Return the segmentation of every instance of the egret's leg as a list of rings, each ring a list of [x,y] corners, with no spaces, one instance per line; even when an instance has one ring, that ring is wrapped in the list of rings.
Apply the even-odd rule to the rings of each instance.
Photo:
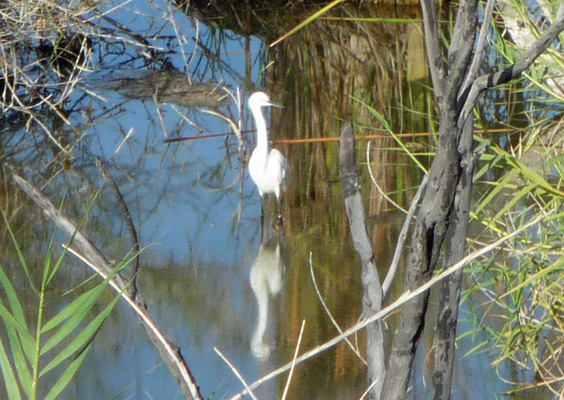
[[[261,196],[261,230],[264,225],[264,199],[262,195]]]
[[[278,212],[278,222],[281,227],[283,223],[282,213],[281,210],[280,199],[278,194],[277,193],[276,200],[277,198]]]

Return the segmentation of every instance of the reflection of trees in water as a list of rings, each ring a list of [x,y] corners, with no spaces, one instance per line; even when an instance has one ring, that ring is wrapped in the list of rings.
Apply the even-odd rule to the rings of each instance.
[[[185,109],[174,106],[156,106],[155,101],[175,101],[184,106],[202,96],[201,85],[198,95],[187,91],[191,88],[190,74],[209,78],[210,66],[201,66],[201,71],[189,71],[199,65],[194,58],[207,56],[196,52],[191,37],[196,31],[194,24],[184,19],[175,35],[170,36],[171,16],[158,13],[135,14],[138,21],[124,21],[125,13],[118,19],[101,4],[90,4],[89,8],[75,8],[45,4],[39,10],[28,4],[22,14],[24,2],[10,1],[9,6],[0,10],[5,17],[20,13],[18,18],[2,19],[1,23],[6,33],[0,40],[1,58],[0,79],[2,94],[0,125],[10,132],[1,134],[0,140],[3,151],[3,162],[27,176],[57,203],[65,196],[65,213],[75,220],[82,218],[102,181],[94,162],[94,156],[102,156],[110,165],[112,175],[128,201],[137,223],[144,221],[166,202],[174,202],[171,195],[178,194],[180,200],[198,215],[198,224],[204,224],[226,198],[233,195],[234,144],[232,140],[226,141],[226,151],[217,151],[218,158],[213,161],[207,152],[198,154],[193,144],[164,146],[162,142],[166,134],[174,135],[187,128],[200,134],[210,129],[210,118],[202,115],[197,108]],[[121,235],[125,228],[118,222],[122,217],[112,194],[104,189],[92,211],[92,216],[84,226],[104,248],[119,247],[116,252],[121,254],[132,243]],[[136,112],[136,119],[145,121],[146,131],[129,134],[131,121],[126,118]],[[32,23],[39,12],[50,22],[40,28]],[[207,86],[214,94],[214,99],[226,97],[218,85]],[[211,189],[213,201],[203,200],[202,187]],[[118,91],[118,97],[107,89],[111,82]],[[149,0],[146,7],[162,11]],[[122,146],[119,155],[114,159],[113,151]],[[129,80],[126,94],[121,84]],[[144,107],[133,99],[146,101]],[[84,11],[89,13],[85,24]],[[196,104],[203,105],[204,100],[198,100]],[[187,73],[178,72],[186,67]],[[94,68],[101,72],[92,74]]]
[[[185,60],[193,76],[220,77],[224,74],[235,74],[220,56],[223,42],[229,38],[222,31],[211,29],[198,37],[200,49],[196,52],[191,40],[174,40],[189,39],[190,32],[181,32],[182,37],[172,37],[166,32],[172,20],[146,17],[150,29],[144,30],[101,14],[102,10],[92,9],[92,20],[100,25],[85,24],[78,33],[85,39],[84,50],[91,49],[89,61],[79,49],[68,52],[63,43],[76,46],[77,40],[61,38],[55,29],[46,31],[44,43],[37,39],[21,53],[29,55],[18,68],[37,63],[35,74],[45,80],[45,88],[58,107],[53,107],[47,102],[31,109],[49,130],[52,141],[36,123],[31,123],[31,133],[23,134],[23,130],[9,141],[19,156],[35,163],[26,165],[32,170],[40,172],[45,182],[50,182],[52,175],[64,176],[64,187],[75,187],[83,205],[89,187],[96,187],[99,180],[91,158],[92,142],[113,135],[116,149],[130,129],[119,119],[129,102],[121,100],[108,102],[96,96],[99,88],[85,68],[72,68],[74,85],[61,85],[59,81],[65,77],[54,72],[56,65],[46,55],[43,63],[36,62],[32,46],[56,49],[58,43],[67,63],[70,54],[77,54],[77,61],[88,67],[95,66],[109,77],[122,75],[127,71],[150,67],[154,77],[159,71],[164,77],[171,68],[174,76],[179,59]],[[358,126],[378,126],[377,121],[350,97],[356,97],[369,104],[380,104],[382,115],[399,114],[401,109],[388,106],[401,98],[408,78],[398,78],[390,70],[401,71],[409,67],[395,67],[404,54],[415,54],[409,46],[412,28],[406,28],[398,24],[365,24],[360,30],[357,22],[317,21],[270,51],[269,58],[277,60],[267,71],[267,88],[271,93],[284,93],[278,100],[286,105],[282,121],[276,113],[272,138],[320,138],[336,135],[340,122],[337,118],[355,119]],[[292,209],[288,224],[297,229],[316,223],[335,227],[335,213],[342,210],[338,196],[335,156],[337,145],[332,143],[288,146],[282,149],[290,156],[293,172],[292,189],[286,197],[285,207]],[[377,178],[384,190],[393,191],[401,184],[390,176],[398,175],[381,166],[397,162],[397,153],[381,150],[392,142],[386,139],[371,156]],[[222,190],[229,185],[231,166],[227,158],[216,164],[195,169],[202,179],[190,182],[190,173],[186,174],[186,187],[208,181],[210,185]],[[127,185],[135,179],[140,182],[150,177],[154,170],[143,171],[143,158],[115,168],[115,180]],[[147,156],[159,154],[158,139],[144,136],[144,132],[136,132],[121,151],[134,151],[135,140]],[[206,131],[206,120],[194,109],[187,114],[188,120],[177,119],[176,131],[192,126],[198,132]],[[382,6],[340,8],[334,15],[353,17],[383,13]],[[148,122],[147,130],[162,131],[162,111],[152,112],[148,103],[145,118]],[[268,29],[247,29],[255,24],[239,18],[241,31],[249,33],[272,33],[277,28],[267,23]],[[194,193],[186,193],[184,200],[206,218],[207,210],[201,210],[201,199]],[[372,209],[375,213],[384,207],[378,193],[370,193]],[[309,207],[312,201],[331,205],[334,211],[327,213],[324,207],[313,207],[313,212],[303,212],[302,207]],[[252,80],[250,65],[254,62],[247,47],[247,65],[242,79]],[[403,187],[413,186],[410,173],[403,173]],[[305,12],[296,6],[289,9],[288,20],[293,21],[292,13]],[[77,13],[65,14],[69,21],[82,21]],[[166,95],[161,90],[153,88],[156,100]],[[265,48],[256,57],[267,64]],[[160,161],[163,169],[169,153],[162,152]],[[261,19],[259,8],[248,17]],[[172,174],[165,173],[164,182],[170,182]],[[71,151],[66,154],[55,143]],[[395,16],[385,9],[385,17]],[[145,205],[148,214],[153,207]],[[136,190],[132,184],[126,191]],[[170,192],[166,186],[161,193]]]

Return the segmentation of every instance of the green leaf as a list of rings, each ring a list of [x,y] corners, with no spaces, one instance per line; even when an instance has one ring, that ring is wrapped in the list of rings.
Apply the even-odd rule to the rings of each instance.
[[[29,331],[21,303],[13,286],[1,266],[0,267],[0,281],[10,304],[11,312],[5,311],[10,313],[13,318],[18,323],[14,323],[8,316],[8,320],[4,320],[7,328],[12,327],[20,333],[21,340],[21,344],[25,353],[29,359],[33,357],[35,345],[35,341]]]
[[[512,207],[517,204],[525,197],[531,193],[536,187],[537,189],[537,184],[530,184],[521,189],[521,190],[511,197],[509,201],[502,208],[488,224],[488,225],[493,227],[495,223],[501,218],[509,213]]]
[[[68,346],[59,353],[55,357],[39,374],[40,377],[44,375],[51,370],[55,368],[65,360],[70,357],[81,348],[88,344],[88,343],[93,337],[101,326],[117,302],[122,297],[119,295],[93,320],[70,342]]]
[[[24,391],[28,397],[31,397],[33,381],[32,377],[32,373],[27,362],[27,359],[31,361],[35,354],[27,354],[27,358],[21,342],[20,337],[15,330],[16,329],[6,327],[7,332],[10,343],[11,351],[14,364],[19,380]]]
[[[6,388],[7,397],[11,400],[22,400],[17,381],[13,369],[6,352],[1,338],[0,339],[0,367],[2,371],[2,374]]]
[[[397,135],[396,135],[388,121],[383,115],[374,108],[359,99],[351,97],[356,101],[363,106],[372,114],[377,118],[384,127],[388,133],[389,133],[402,149],[410,158],[424,173],[428,172],[427,170],[421,163],[417,158],[405,145]]]
[[[65,338],[71,334],[86,318],[88,314],[100,296],[103,292],[107,285],[108,281],[106,280],[94,288],[82,294],[72,302],[63,310],[45,324],[41,332],[44,333],[58,326],[65,321],[66,321],[54,335],[42,346],[41,355],[43,355],[61,342]]]
[[[34,340],[27,329],[27,327],[21,324],[10,312],[4,305],[0,303],[0,317],[5,324],[7,328],[11,328],[16,330],[22,339],[22,343],[33,346]]]
[[[345,0],[335,0],[324,7],[320,10],[316,12],[301,23],[297,26],[285,34],[270,45],[271,47],[284,40],[319,18],[319,17],[327,12],[344,1]]]
[[[465,354],[463,355],[463,359],[464,358],[473,354],[477,352],[481,349],[485,347],[488,343],[488,341],[486,340],[484,340],[471,349]]]
[[[39,293],[35,286],[28,267],[20,247],[14,233],[11,228],[9,221],[4,211],[0,209],[0,211],[5,222],[5,224],[8,230],[15,248],[18,255],[18,257],[27,277],[30,284],[35,293]]]
[[[512,170],[500,180],[498,184],[492,189],[484,199],[480,201],[479,205],[475,213],[479,213],[481,211],[486,207],[491,204],[492,200],[502,191],[512,187],[509,183],[514,180],[518,174],[516,171]]]
[[[51,389],[45,398],[45,400],[55,400],[60,394],[68,385],[82,364],[92,344],[89,344],[80,354],[65,370]]]
[[[0,266],[0,281],[2,284],[5,293],[8,300],[9,301],[13,316],[27,329],[27,325],[22,307],[16,292],[14,288],[9,279],[5,273],[1,265]]]
[[[536,183],[550,193],[557,196],[564,197],[564,192],[561,191],[555,188],[551,185],[539,174],[532,169],[528,167],[523,163],[517,159],[507,154],[506,158],[508,162],[521,172],[524,177],[530,181]]]

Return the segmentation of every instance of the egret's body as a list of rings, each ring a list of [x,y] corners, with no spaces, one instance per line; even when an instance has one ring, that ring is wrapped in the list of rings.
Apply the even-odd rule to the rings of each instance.
[[[265,120],[260,107],[269,106],[279,106],[271,102],[266,94],[262,92],[255,92],[249,99],[248,105],[254,117],[257,130],[257,136],[256,147],[253,152],[249,161],[249,172],[251,177],[258,189],[261,199],[261,216],[265,215],[263,203],[265,194],[275,194],[280,212],[280,192],[285,190],[290,178],[290,169],[288,161],[278,150],[270,148],[268,138]],[[279,212],[279,220],[282,216]]]

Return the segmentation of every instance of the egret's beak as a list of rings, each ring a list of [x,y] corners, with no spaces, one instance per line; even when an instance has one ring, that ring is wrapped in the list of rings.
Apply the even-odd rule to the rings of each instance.
[[[283,105],[269,101],[268,101],[267,105],[270,106],[278,108],[286,108]]]

